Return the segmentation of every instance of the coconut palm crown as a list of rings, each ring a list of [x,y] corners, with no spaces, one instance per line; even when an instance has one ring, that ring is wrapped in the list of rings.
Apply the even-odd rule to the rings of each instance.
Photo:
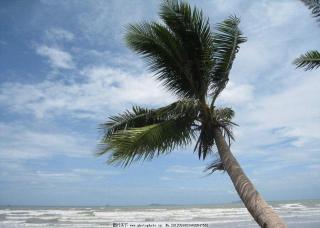
[[[177,148],[189,145],[195,139],[197,144],[194,149],[200,158],[205,159],[213,150],[215,143],[213,135],[213,128],[219,127],[229,142],[233,138],[231,129],[233,124],[232,119],[234,113],[231,108],[216,108],[214,104],[218,96],[225,87],[228,81],[231,68],[240,44],[246,41],[238,27],[240,20],[235,16],[231,16],[218,25],[215,32],[211,30],[208,18],[204,17],[202,11],[196,8],[192,9],[187,3],[175,1],[164,1],[160,9],[160,17],[163,23],[152,22],[148,23],[132,24],[128,26],[125,38],[127,45],[145,59],[149,68],[169,91],[175,94],[179,100],[167,106],[155,109],[150,109],[136,106],[122,114],[110,117],[108,121],[102,125],[104,133],[100,148],[99,155],[110,152],[109,163],[116,163],[126,166],[137,160],[149,160],[160,155],[165,154]],[[221,162],[215,161],[208,168],[213,170],[222,168]]]

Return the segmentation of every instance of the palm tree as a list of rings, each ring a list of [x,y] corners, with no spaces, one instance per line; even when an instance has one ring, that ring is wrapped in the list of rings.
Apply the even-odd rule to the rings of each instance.
[[[311,50],[313,51],[308,51],[308,52],[295,59],[293,63],[294,64],[299,68],[303,67],[306,70],[312,70],[312,69],[320,67],[320,52],[316,50]],[[317,18],[317,22],[319,22],[320,24],[320,0],[301,0],[311,11],[313,17]]]
[[[217,26],[216,32],[211,31],[208,19],[204,17],[202,11],[196,8],[192,9],[189,4],[172,0],[166,0],[161,6],[159,15],[163,23],[154,22],[128,25],[125,38],[128,45],[131,49],[146,59],[147,64],[166,88],[177,96],[179,100],[167,106],[155,109],[150,109],[136,106],[122,114],[110,117],[106,123],[102,124],[103,134],[99,155],[109,153],[109,163],[126,166],[137,160],[150,160],[160,155],[169,153],[176,148],[187,146],[195,140],[196,144],[194,150],[202,160],[212,155],[215,145],[220,159],[213,161],[206,170],[225,170],[229,175],[240,197],[255,220],[262,227],[286,227],[283,222],[257,191],[240,166],[230,149],[230,142],[233,138],[232,131],[234,111],[230,108],[217,108],[214,102],[225,87],[228,81],[231,68],[240,44],[246,41],[238,27],[239,19],[235,16],[231,16]]]

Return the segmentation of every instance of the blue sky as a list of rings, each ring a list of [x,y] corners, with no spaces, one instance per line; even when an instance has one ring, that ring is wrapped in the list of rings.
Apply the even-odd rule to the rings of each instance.
[[[15,1],[3,0],[0,9],[0,204],[37,205],[125,205],[159,203],[186,204],[230,202],[238,199],[228,176],[222,173],[207,176],[201,171],[209,161],[199,161],[190,146],[149,162],[137,163],[126,169],[108,166],[105,162],[107,157],[95,157],[96,146],[100,137],[98,127],[109,116],[125,110],[135,104],[156,107],[167,104],[175,100],[174,96],[164,90],[146,69],[142,60],[127,49],[122,38],[125,24],[147,20],[160,20],[157,16],[159,1],[94,1],[65,1],[47,0]],[[308,50],[319,49],[320,30],[308,10],[301,2],[292,0],[274,1],[249,1],[200,0],[189,2],[201,8],[210,19],[212,26],[232,14],[240,15],[242,32],[248,37],[248,42],[242,45],[232,70],[230,83],[218,101],[220,105],[232,107],[236,112],[235,120],[239,125],[235,130],[235,141],[232,146],[232,150],[260,192],[269,200],[320,198],[320,108],[318,95],[320,88],[319,69],[308,73],[296,68],[291,64],[293,59]]]

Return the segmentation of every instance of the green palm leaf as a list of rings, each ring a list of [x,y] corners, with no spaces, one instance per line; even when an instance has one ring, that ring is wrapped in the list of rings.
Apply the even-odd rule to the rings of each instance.
[[[229,74],[231,69],[237,52],[238,52],[240,44],[246,42],[246,38],[242,34],[242,33],[238,27],[240,20],[235,16],[231,16],[225,20],[217,26],[217,32],[214,33],[214,49],[213,56],[215,64],[210,79],[211,88],[213,96],[212,105],[213,105],[216,99],[221,92],[225,87],[229,79]]]
[[[214,160],[206,166],[205,170],[203,171],[206,172],[210,172],[207,174],[211,174],[215,172],[216,171],[224,171],[225,169],[223,164],[221,160],[219,159],[215,159],[217,160]]]
[[[190,98],[195,96],[195,90],[192,84],[185,73],[184,63],[180,53],[181,53],[181,47],[178,42],[170,31],[162,25],[155,23],[143,23],[141,24],[131,25],[127,28],[126,41],[129,47],[145,58],[148,66],[151,71],[156,72],[157,76],[163,83],[167,89],[182,97],[186,97]]]
[[[293,63],[295,64],[297,68],[303,68],[306,70],[312,70],[312,69],[320,67],[320,53],[317,51],[310,51],[303,55],[302,55],[296,59],[295,59]]]
[[[129,110],[125,111],[123,114],[119,114],[115,116],[111,116],[108,121],[99,127],[104,130],[104,138],[108,137],[119,130],[123,130],[131,128],[135,128],[147,126],[153,124],[159,123],[172,118],[176,118],[187,115],[191,115],[195,117],[199,114],[195,113],[198,112],[199,103],[195,100],[191,99],[184,99],[173,103],[167,106],[157,109],[149,109],[137,106],[134,106],[131,111]]]
[[[168,152],[179,146],[187,145],[194,136],[194,123],[198,116],[199,104],[196,100],[184,99],[173,103],[167,106],[157,109],[148,109],[134,106],[132,111],[126,111],[125,113],[110,117],[106,123],[100,126],[104,131],[104,135],[100,145],[99,155],[110,152],[109,162],[114,163],[121,163],[126,166],[134,160],[145,159],[150,159],[157,155]]]
[[[313,17],[317,18],[317,21],[320,22],[320,0],[300,0],[310,9],[313,16]]]
[[[208,82],[208,77],[214,64],[213,59],[213,38],[208,18],[204,18],[202,11],[194,7],[192,10],[188,3],[171,0],[172,1],[167,1],[160,7],[160,16],[169,29],[173,32],[179,41],[184,51],[183,56],[188,76],[195,87],[199,92],[198,97],[201,101],[206,96],[209,80]]]
[[[148,159],[149,160],[161,154],[164,154],[173,150],[177,147],[186,146],[191,142],[193,136],[192,125],[192,121],[186,118],[182,118],[178,119],[174,119],[165,121],[160,123],[138,128],[134,128],[119,131],[114,134],[105,141],[108,145],[108,149],[113,151],[109,159],[109,163],[119,163],[125,166],[129,165],[133,161],[144,159],[142,160]]]
[[[188,4],[172,0],[173,1],[166,1],[161,5],[160,16],[164,20],[165,25],[153,22],[137,24],[128,26],[125,39],[129,47],[146,59],[150,70],[156,73],[158,78],[168,90],[173,92],[183,98],[192,98],[204,100],[207,92],[208,84],[208,76],[213,65],[212,54],[213,56],[212,36],[209,24],[208,19],[203,18],[202,12],[196,9],[192,10]]]
[[[237,126],[232,120],[234,116],[234,111],[230,108],[220,108],[214,110],[214,117],[216,121],[216,122],[222,131],[224,137],[228,139],[229,145],[231,144],[231,140],[235,140],[234,139],[232,128],[233,126]]]
[[[235,140],[234,139],[232,131],[232,126],[237,125],[231,121],[234,115],[234,111],[230,108],[213,108],[207,112],[211,114],[210,116],[200,115],[200,120],[201,124],[198,127],[198,137],[194,151],[198,151],[198,157],[204,160],[207,156],[213,152],[212,149],[215,144],[213,133],[214,128],[219,127],[224,135],[228,140],[230,146],[231,140]]]
[[[137,106],[134,106],[131,111],[128,110],[123,113],[116,116],[111,116],[107,122],[101,125],[101,127],[104,131],[105,136],[103,137],[108,137],[114,133],[119,130],[123,130],[127,128],[140,127],[144,126],[148,124],[152,124],[157,122],[157,120],[153,114],[153,111],[148,109]]]

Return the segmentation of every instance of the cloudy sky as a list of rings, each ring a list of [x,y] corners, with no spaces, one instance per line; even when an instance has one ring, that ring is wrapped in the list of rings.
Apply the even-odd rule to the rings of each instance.
[[[158,203],[187,204],[228,202],[238,200],[228,176],[222,173],[207,176],[201,171],[209,161],[199,161],[191,148],[184,148],[150,162],[138,163],[126,169],[108,166],[105,157],[94,156],[100,135],[98,125],[106,120],[108,116],[121,112],[135,104],[150,107],[157,107],[173,102],[176,98],[160,87],[139,57],[131,53],[123,42],[124,26],[129,23],[158,19],[159,1],[127,0],[104,1],[48,0],[14,1],[3,0],[0,9],[0,204],[37,205],[124,205]],[[232,107],[236,112],[235,122],[240,125],[235,130],[236,141],[232,144],[232,150],[258,189],[268,200],[320,198],[320,106],[319,101],[320,71],[305,72],[292,66],[292,61],[298,56],[308,50],[320,48],[320,28],[311,16],[309,11],[300,1],[290,0],[275,1],[233,0],[199,0],[189,2],[203,9],[213,26],[231,14],[237,14],[241,19],[241,28],[249,41],[241,46],[231,73],[231,80],[228,87],[219,99],[219,105]]]

